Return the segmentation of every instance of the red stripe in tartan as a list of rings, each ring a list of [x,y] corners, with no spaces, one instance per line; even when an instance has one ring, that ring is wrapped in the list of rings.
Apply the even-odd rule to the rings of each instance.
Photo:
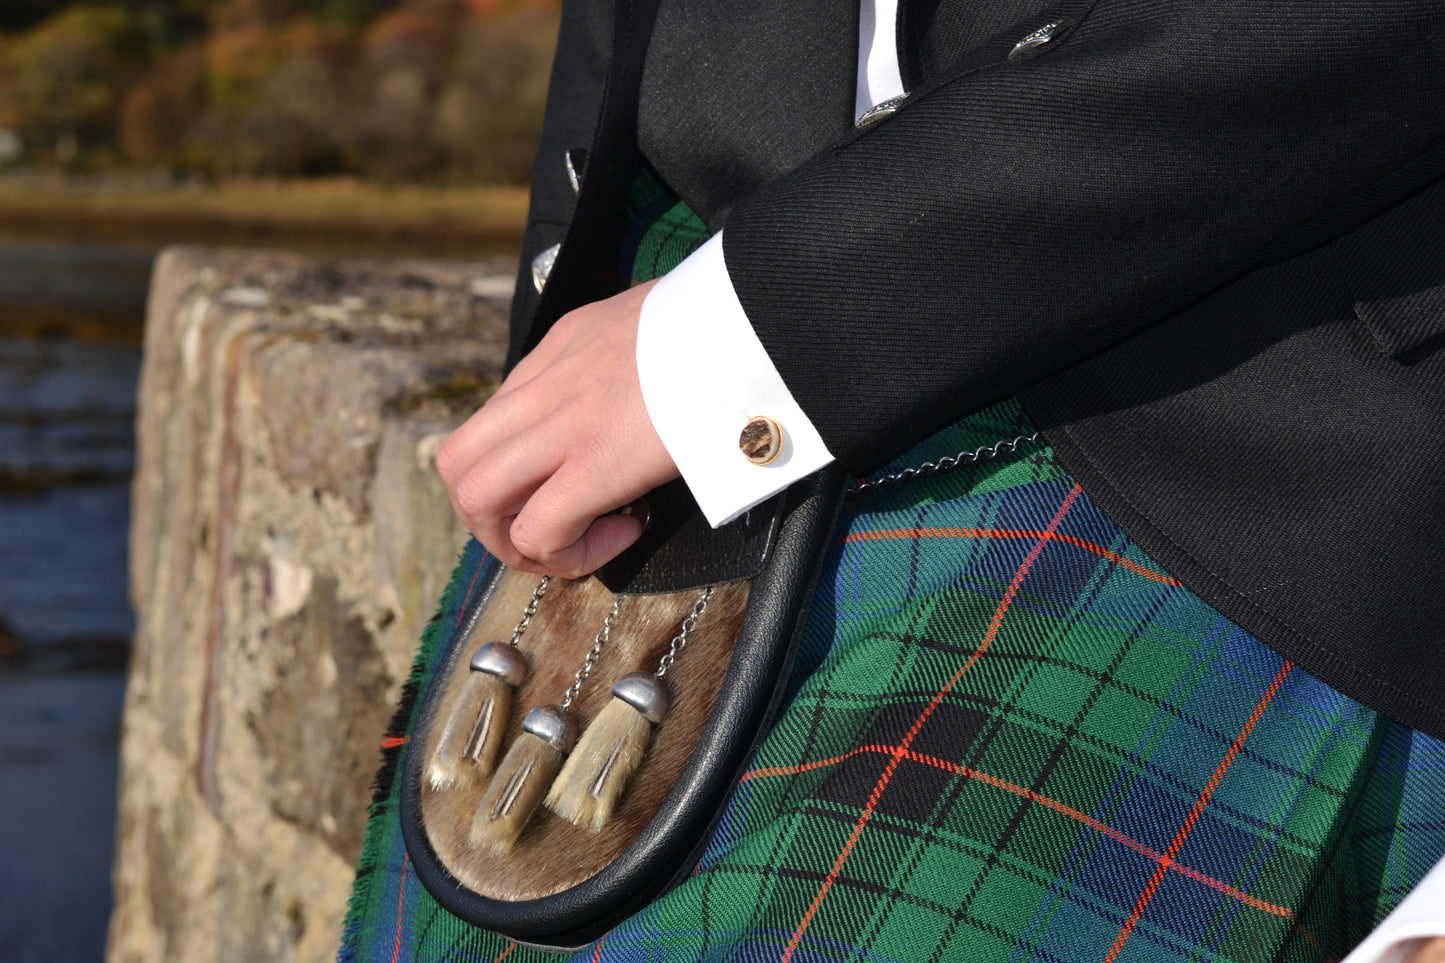
[[[1185,842],[1227,771],[1293,667],[1293,663],[1287,660],[1269,685],[1201,793],[1164,855],[1164,860],[1155,871],[1106,956],[1103,963],[1113,963],[1134,930],[1168,869]]]
[[[999,603],[983,638],[976,649],[924,709],[893,754],[869,797],[857,822],[824,882],[791,937],[781,958],[781,963],[788,963],[814,917],[838,876],[870,819],[876,805],[909,747],[936,708],[967,671],[973,667],[991,645],[998,632],[1004,617],[1034,561],[1050,540],[1042,536],[1026,555]],[[1083,489],[1076,483],[1069,491],[1046,528],[1045,534],[1055,531]]]
[[[794,774],[836,764],[854,756],[865,753],[900,755],[913,761],[955,773],[1030,800],[1079,822],[1155,862],[1165,869],[1170,869],[1258,910],[1293,920],[1294,914],[1290,908],[1267,902],[1222,881],[1183,865],[1096,818],[1061,801],[980,770],[968,767],[940,758],[893,746],[865,745],[837,757],[796,766],[763,768],[745,773],[740,782],[755,778]]]
[[[1305,927],[1300,921],[1294,920],[1294,929],[1302,935],[1316,952],[1316,953],[1324,963],[1340,963],[1339,958],[1327,957],[1322,945],[1312,932]]]
[[[392,963],[396,963],[398,958],[402,939],[403,922],[404,916],[403,912],[407,873],[409,862],[409,853],[404,853],[397,907],[397,927],[392,958]]]
[[[504,960],[516,949],[518,944],[513,940],[500,955],[496,957],[493,963],[500,963]]]
[[[453,629],[453,634],[460,628],[472,593],[482,572],[486,567],[486,562],[488,555],[484,554],[478,562],[471,581],[459,607],[458,617]]]
[[[1113,551],[1078,537],[1058,532],[1009,529],[963,528],[959,527],[895,529],[849,533],[843,541],[850,542],[900,539],[953,538],[1043,539],[1057,541],[1083,549],[1109,560],[1134,573],[1166,585],[1177,586],[1179,582],[1166,574],[1149,569]]]

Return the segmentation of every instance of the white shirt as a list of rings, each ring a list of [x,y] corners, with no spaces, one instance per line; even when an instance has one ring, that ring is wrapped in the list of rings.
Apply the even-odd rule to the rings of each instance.
[[[750,325],[727,274],[719,232],[657,283],[642,304],[636,359],[650,419],[712,526],[722,525],[833,460],[818,432],[794,399]],[[1418,886],[1342,963],[1398,963],[1413,951],[1416,939],[1445,935],[1445,861],[1443,857]],[[903,94],[894,30],[898,0],[861,0],[855,119],[879,102]],[[784,429],[783,452],[769,465],[757,466],[741,456],[736,442],[744,424],[758,414],[770,417]]]

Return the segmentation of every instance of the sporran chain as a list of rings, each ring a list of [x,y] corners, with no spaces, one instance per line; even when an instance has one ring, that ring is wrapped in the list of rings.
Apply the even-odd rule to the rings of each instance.
[[[610,639],[610,634],[626,596],[618,594],[616,597],[611,611],[605,620],[603,627],[594,640],[594,644],[587,656],[582,667],[577,671],[572,685],[565,694],[560,706],[563,711],[567,711],[580,693],[583,682],[587,679],[599,659],[603,648]]]
[[[536,613],[540,602],[545,595],[551,576],[544,575],[534,590],[521,618],[514,629],[512,636],[508,644],[515,649]]]
[[[849,489],[850,495],[859,496],[877,490],[947,472],[963,465],[970,465],[995,459],[1002,455],[1015,453],[1021,445],[1035,443],[1040,435],[1036,431],[1031,434],[1017,436],[1010,440],[1001,440],[992,445],[985,445],[971,451],[964,451],[952,456],[945,456],[936,462],[925,462],[876,479],[860,479],[855,481]]]
[[[655,674],[657,678],[662,679],[675,662],[678,656],[686,646],[698,619],[706,610],[714,588],[708,587],[694,605],[688,617],[683,621],[679,634],[671,640],[669,650],[662,658]]]

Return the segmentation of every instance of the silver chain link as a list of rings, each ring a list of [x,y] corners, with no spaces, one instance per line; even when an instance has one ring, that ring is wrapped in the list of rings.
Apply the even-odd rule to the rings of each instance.
[[[538,606],[546,592],[551,576],[544,575],[534,590],[530,600],[515,628],[509,643],[509,647],[516,648],[519,642],[537,611]]]
[[[709,586],[694,605],[689,615],[683,622],[679,634],[672,639],[669,650],[662,658],[655,674],[660,680],[674,664],[678,656],[686,646],[698,619],[706,610],[714,588]]]
[[[568,710],[579,694],[583,683],[588,677],[598,661],[603,648],[610,639],[610,634],[626,596],[619,594],[615,599],[612,609],[605,621],[602,630],[598,633],[582,667],[575,674],[574,682],[564,695],[560,708],[564,711]]]
[[[855,481],[849,491],[855,495],[861,495],[871,491],[953,470],[960,465],[971,464],[994,459],[1005,453],[1012,454],[1022,445],[1038,441],[1038,431],[1028,435],[1017,436],[1011,440],[1004,440],[972,450],[941,458],[936,462],[926,462],[877,479],[862,479]]]

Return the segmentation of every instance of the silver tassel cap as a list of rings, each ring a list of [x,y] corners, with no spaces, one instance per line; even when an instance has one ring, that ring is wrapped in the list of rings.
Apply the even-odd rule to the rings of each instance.
[[[511,645],[499,642],[490,642],[478,647],[470,662],[470,669],[475,672],[481,672],[495,676],[501,679],[514,689],[520,687],[525,680],[528,672],[526,659]]]
[[[634,672],[622,677],[613,687],[613,696],[630,705],[650,722],[656,725],[661,723],[670,707],[671,695],[666,685],[654,674],[642,672]]]

